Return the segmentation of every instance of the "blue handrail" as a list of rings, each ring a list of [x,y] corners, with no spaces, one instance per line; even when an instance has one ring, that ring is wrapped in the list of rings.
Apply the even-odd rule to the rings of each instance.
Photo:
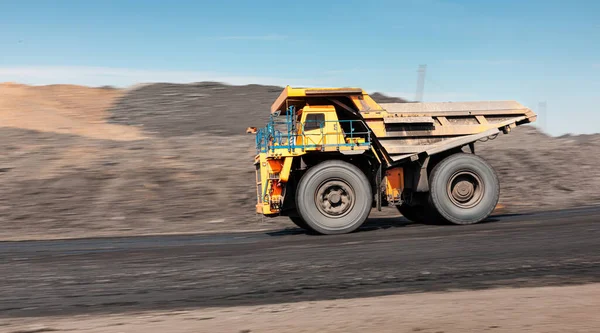
[[[307,135],[305,131],[306,124],[301,124],[302,128],[298,131],[295,120],[296,114],[294,106],[290,106],[286,115],[284,121],[278,121],[272,114],[266,126],[258,130],[256,134],[256,145],[257,153],[275,152],[276,150],[285,149],[289,151],[293,151],[299,149],[303,151],[307,149],[321,147],[351,147],[362,146],[369,147],[371,143],[371,131],[362,120],[317,121],[320,123],[320,137],[313,137],[318,134],[308,134],[313,140],[317,139],[320,144],[305,144]],[[334,122],[342,126],[342,124],[348,124],[349,132],[345,133],[341,128],[334,132],[324,134],[323,130],[326,122]],[[335,135],[338,139],[340,134],[345,134],[344,139],[349,138],[349,142],[342,142],[328,143],[327,136]],[[360,123],[367,130],[360,132],[356,131],[355,123]],[[285,125],[287,133],[283,133],[275,128],[276,125]],[[356,138],[364,138],[366,142],[360,143],[354,140]],[[302,137],[302,144],[297,144],[298,137]]]

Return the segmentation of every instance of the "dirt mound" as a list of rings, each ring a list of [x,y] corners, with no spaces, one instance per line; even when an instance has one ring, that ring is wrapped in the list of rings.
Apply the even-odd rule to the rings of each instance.
[[[578,144],[585,144],[600,145],[600,134],[589,134],[579,135],[568,134],[561,136],[558,138],[566,141],[564,142],[575,142]]]
[[[243,133],[248,125],[263,125],[270,105],[282,88],[270,86],[227,86],[216,83],[200,83],[191,85],[155,84],[138,87],[126,93],[119,90],[68,86],[31,87],[13,84],[0,86],[0,149],[5,153],[0,155],[0,239],[113,235],[117,234],[130,235],[153,233],[215,231],[235,231],[271,227],[291,227],[286,218],[262,219],[255,215],[255,190],[253,165],[254,139],[253,135],[231,135]],[[495,140],[477,145],[478,153],[491,162],[501,177],[501,203],[508,213],[563,208],[600,203],[600,135],[550,137],[526,125]],[[157,135],[134,141],[116,141],[125,138],[140,138],[135,127],[104,124],[106,117],[123,124],[142,125]],[[21,123],[11,122],[10,113],[20,119]],[[384,214],[397,216],[395,209],[389,209]],[[120,99],[108,113],[107,109],[116,98]],[[107,126],[118,126],[112,133]],[[386,96],[377,96],[380,102]]]
[[[122,94],[121,90],[106,88],[93,88],[70,85],[29,86],[12,83],[2,83],[0,87],[0,126],[28,129],[48,132],[67,133],[102,139],[125,140],[139,139],[141,136],[136,128],[109,124],[105,122],[108,107]]]
[[[376,92],[369,95],[377,102],[380,103],[406,103],[411,101],[396,97],[392,97]]]
[[[247,127],[254,126],[262,126],[268,119],[270,106],[282,91],[283,87],[257,85],[235,86],[212,82],[204,82],[192,84],[169,84],[165,83],[146,85],[131,91],[121,98],[110,110],[112,114],[109,121],[116,124],[135,125],[140,125],[150,134],[166,137],[191,135],[197,133],[208,133],[220,135],[236,135],[244,133]],[[404,102],[404,100],[375,93],[375,100],[389,102]]]
[[[132,142],[96,140],[78,136],[0,128],[0,148],[5,154],[0,155],[0,222],[2,226],[0,239],[121,235],[215,231],[235,231],[266,228],[291,227],[286,218],[262,219],[254,214],[255,190],[252,162],[254,151],[252,135],[223,137],[198,134],[186,137],[154,138]],[[495,167],[501,179],[501,202],[511,213],[574,207],[600,202],[600,168],[600,145],[580,144],[575,140],[548,137],[529,127],[523,127],[506,136],[477,146],[480,154]],[[380,214],[397,216],[395,209],[388,209]]]
[[[0,224],[0,239],[9,239],[19,235],[34,235],[38,237],[55,237],[94,236],[112,234],[132,234],[226,230],[230,231],[261,228],[254,213],[255,197],[253,161],[254,147],[250,137],[219,137],[219,145],[214,145],[215,139],[200,135],[166,139],[149,139],[131,142],[123,141],[95,140],[79,136],[45,133],[0,127],[0,150],[6,153],[0,155]],[[223,154],[223,147],[227,148],[228,154]]]
[[[530,126],[518,127],[512,134],[499,136],[496,140],[477,145],[478,153],[492,164],[499,175],[501,183],[501,199],[508,209],[515,211],[557,209],[595,204],[600,204],[600,167],[600,135],[574,136],[555,138],[542,133],[535,128]]]

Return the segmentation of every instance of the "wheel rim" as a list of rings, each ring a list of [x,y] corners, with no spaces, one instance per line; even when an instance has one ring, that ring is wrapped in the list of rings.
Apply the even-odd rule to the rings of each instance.
[[[449,180],[447,186],[447,193],[451,201],[458,207],[465,209],[472,208],[481,202],[484,192],[484,184],[479,176],[475,173],[469,170],[462,170],[455,173]]]
[[[315,202],[317,207],[321,214],[331,218],[339,218],[348,214],[354,205],[354,193],[352,187],[344,181],[340,179],[331,179],[322,183],[317,189],[315,196]]]

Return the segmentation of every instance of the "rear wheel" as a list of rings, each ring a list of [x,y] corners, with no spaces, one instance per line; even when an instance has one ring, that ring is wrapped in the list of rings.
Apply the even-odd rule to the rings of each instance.
[[[322,234],[340,234],[352,232],[362,225],[366,220],[370,212],[373,198],[370,183],[362,171],[352,164],[336,160],[331,160],[319,164],[309,169],[301,179],[296,194],[296,207],[300,216],[312,230]]]
[[[398,210],[403,217],[404,217],[410,221],[418,223],[422,223],[425,222],[425,218],[423,212],[423,207],[419,205],[415,205],[411,206],[410,205],[402,204],[403,205],[396,206]]]
[[[464,225],[477,223],[487,218],[492,212],[498,202],[500,188],[498,178],[492,167],[484,159],[472,154],[459,153],[448,157],[435,166],[430,176],[430,202],[440,216],[451,223]]]
[[[443,220],[437,212],[430,201],[429,193],[419,193],[416,195],[414,195],[414,201],[410,205],[406,204],[401,205],[397,207],[400,213],[407,219],[413,222],[426,224],[433,225],[443,224]]]

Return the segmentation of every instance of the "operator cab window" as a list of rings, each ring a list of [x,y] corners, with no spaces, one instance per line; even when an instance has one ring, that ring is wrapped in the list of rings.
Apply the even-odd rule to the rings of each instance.
[[[304,129],[306,131],[317,129],[324,127],[325,117],[326,116],[322,113],[316,113],[312,114],[307,114],[305,122]]]

